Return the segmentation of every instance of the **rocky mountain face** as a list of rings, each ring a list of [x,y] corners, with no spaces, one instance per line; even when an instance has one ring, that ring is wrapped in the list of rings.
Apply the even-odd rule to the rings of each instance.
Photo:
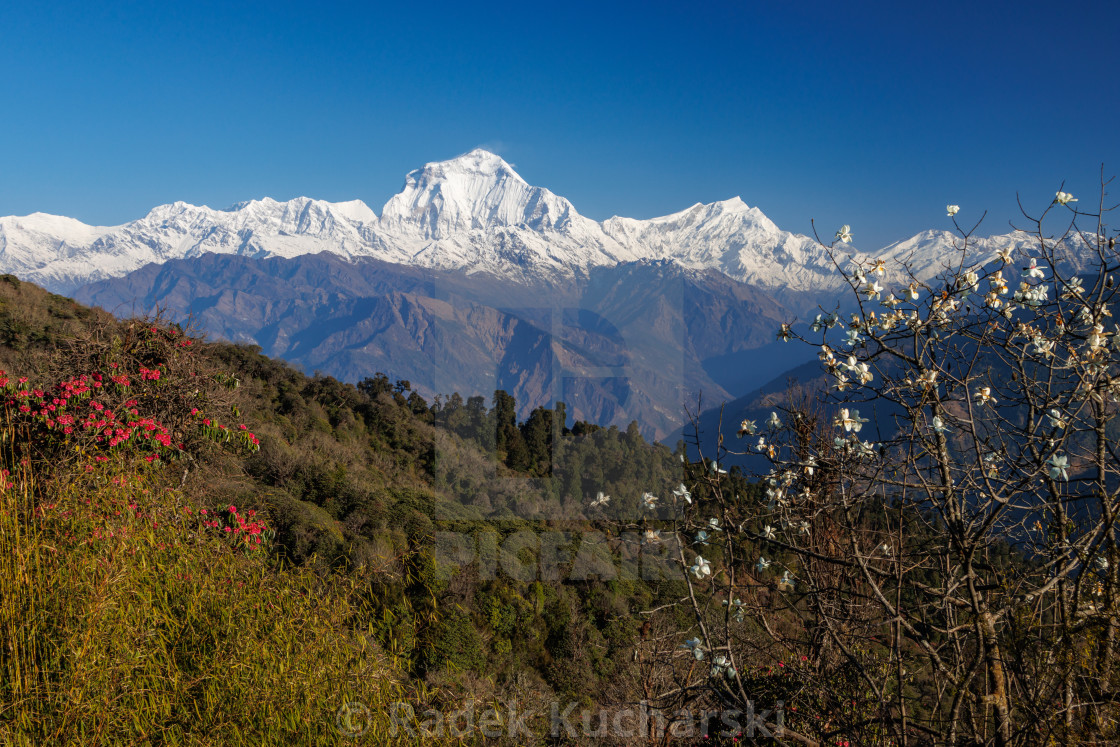
[[[149,265],[125,277],[86,285],[75,294],[84,301],[121,314],[149,313],[162,308],[191,321],[212,336],[258,344],[265,353],[353,382],[379,371],[408,381],[425,396],[487,394],[502,388],[516,397],[522,417],[534,407],[564,400],[573,418],[623,426],[636,419],[647,434],[661,438],[682,425],[685,405],[695,406],[698,392],[708,400],[729,398],[727,360],[765,346],[789,311],[763,292],[712,271],[688,271],[673,263],[637,262],[593,269],[585,278],[565,283],[510,284],[494,277],[403,266],[366,258],[350,261],[325,253],[287,259],[213,255]]]

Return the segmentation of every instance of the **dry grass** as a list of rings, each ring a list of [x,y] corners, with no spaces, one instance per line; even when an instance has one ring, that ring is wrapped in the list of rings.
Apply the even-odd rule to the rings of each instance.
[[[263,551],[231,543],[226,535],[203,524],[197,510],[177,490],[162,488],[144,471],[118,461],[99,464],[94,471],[56,491],[24,467],[6,479],[0,501],[0,744],[329,744],[346,740],[336,728],[335,713],[344,702],[359,700],[381,715],[391,701],[414,699],[395,660],[372,645],[358,627],[363,616],[351,583],[341,577],[322,577],[300,569],[279,569]],[[364,737],[364,743],[388,744],[387,719],[382,717]],[[6,447],[11,445],[12,429],[5,429]]]

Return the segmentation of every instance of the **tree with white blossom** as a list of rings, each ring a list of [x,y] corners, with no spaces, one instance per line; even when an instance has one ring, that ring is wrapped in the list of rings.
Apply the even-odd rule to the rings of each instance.
[[[797,388],[763,425],[744,419],[739,450],[721,438],[710,453],[687,465],[689,502],[676,501],[678,552],[693,627],[681,634],[678,655],[692,662],[672,692],[728,707],[784,707],[785,739],[808,744],[1020,744],[1113,743],[1120,739],[1120,550],[1116,524],[1120,511],[1120,327],[1113,318],[1120,261],[1102,179],[1101,200],[1093,211],[1080,209],[1074,196],[1061,190],[1018,230],[1032,237],[1030,251],[1004,249],[978,257],[973,232],[958,225],[959,206],[945,208],[960,236],[954,261],[933,279],[922,279],[908,266],[846,253],[853,231],[845,224],[826,248],[850,290],[848,303],[818,314],[808,325],[782,324],[777,338],[813,345],[829,383],[825,391]],[[733,451],[746,451],[768,463],[754,492],[732,490],[726,462]]]

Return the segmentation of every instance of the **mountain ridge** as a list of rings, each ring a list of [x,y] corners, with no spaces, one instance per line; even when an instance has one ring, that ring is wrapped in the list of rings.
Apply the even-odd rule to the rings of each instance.
[[[716,270],[734,279],[778,293],[830,292],[843,286],[826,249],[810,237],[782,230],[757,207],[751,207],[738,197],[706,204],[698,203],[670,215],[646,219],[613,216],[601,222],[582,216],[571,202],[545,188],[530,185],[500,156],[477,148],[456,158],[425,165],[406,174],[403,188],[386,202],[380,215],[360,200],[333,203],[304,196],[281,202],[268,197],[240,202],[224,210],[179,201],[152,208],[144,217],[118,226],[89,226],[73,219],[41,213],[0,218],[0,271],[36,282],[55,292],[69,293],[91,282],[123,276],[146,265],[214,253],[254,257],[294,257],[327,251],[351,261],[366,256],[386,262],[473,274],[483,272],[523,284],[587,277],[592,268],[644,260],[668,260],[694,270]],[[927,231],[883,248],[875,256],[891,259],[911,257],[920,280],[932,277],[957,255],[956,240],[949,232]],[[1015,248],[1029,240],[1009,235],[971,241],[980,260],[990,258],[999,248]],[[847,245],[844,249],[858,258],[872,256]]]
[[[259,258],[209,254],[145,267],[126,276],[84,286],[77,297],[116,314],[148,314],[161,310],[221,339],[253,344],[308,371],[322,371],[345,381],[358,381],[379,371],[410,381],[423,396],[489,394],[500,388],[515,396],[521,416],[561,399],[568,403],[572,417],[623,427],[636,419],[648,435],[660,438],[681,425],[681,408],[699,393],[723,399],[734,396],[707,372],[707,361],[742,354],[767,343],[790,311],[763,291],[711,270],[690,270],[670,262],[640,261],[593,269],[587,278],[570,283],[515,286],[479,272],[473,275],[398,265],[367,257],[348,261],[327,252],[312,256]]]

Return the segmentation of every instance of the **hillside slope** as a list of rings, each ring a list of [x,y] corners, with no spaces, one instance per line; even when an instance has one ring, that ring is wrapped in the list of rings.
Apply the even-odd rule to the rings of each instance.
[[[54,551],[74,579],[87,578],[109,556],[156,599],[185,597],[210,604],[210,587],[180,586],[143,570],[172,562],[183,580],[214,570],[247,583],[261,573],[272,574],[253,588],[290,597],[293,626],[338,651],[338,668],[360,661],[334,633],[369,650],[364,669],[335,674],[401,688],[394,695],[447,708],[514,697],[543,709],[557,697],[628,703],[639,693],[639,611],[680,594],[679,580],[638,576],[641,548],[618,528],[658,518],[638,509],[643,490],[666,494],[682,477],[680,461],[667,448],[646,443],[638,432],[569,421],[563,409],[538,409],[518,424],[512,397],[497,391],[492,408],[480,397],[453,396],[430,405],[406,384],[377,374],[353,386],[323,376],[309,377],[246,346],[201,341],[159,320],[120,320],[5,275],[0,278],[0,365],[9,373],[4,395],[29,403],[28,411],[8,409],[9,428],[38,435],[2,449],[9,465],[26,458],[36,489],[29,511],[43,513]],[[295,713],[297,726],[246,716],[254,687],[278,687],[262,680],[237,684],[240,699],[191,723],[160,721],[191,707],[192,694],[175,690],[165,709],[141,707],[132,722],[125,711],[101,713],[108,732],[132,742],[139,728],[169,729],[177,743],[203,743],[226,719],[246,729],[233,743],[331,743],[334,712],[323,712],[334,694],[319,687],[319,699],[281,706],[282,687],[274,692],[275,712]],[[154,512],[153,535],[140,554],[117,554],[116,544],[68,544],[95,491],[136,484],[136,496],[111,498],[129,510],[88,517],[98,531],[125,541],[138,517],[129,512]],[[168,437],[159,448],[92,429],[62,430],[79,411],[112,421],[137,417]],[[527,536],[566,536],[571,545],[554,570],[518,575],[517,551]],[[63,734],[54,718],[78,718],[66,729],[89,728],[98,715],[54,710],[50,698],[37,698],[20,733]],[[615,571],[577,572],[576,550],[585,533],[606,538]],[[101,582],[44,585],[34,605],[95,604],[86,593]],[[165,607],[129,596],[131,639],[148,640]],[[94,660],[61,646],[69,627],[42,641],[66,672],[93,672]],[[481,557],[448,553],[447,537],[494,543],[499,574],[488,573]],[[237,538],[230,545],[221,535],[246,515],[268,531],[246,535],[247,566],[230,576],[226,562],[241,563]],[[99,640],[119,635],[122,617],[84,619],[84,634]],[[291,635],[255,612],[240,619],[245,636]],[[186,668],[209,650],[185,636],[177,646],[176,661]],[[125,671],[124,648],[107,647],[98,671]],[[110,697],[103,681],[81,680],[91,703]],[[71,391],[83,380],[89,390],[51,406],[52,392]],[[211,672],[213,693],[232,692],[233,679]],[[607,509],[588,507],[597,490],[616,496]],[[352,690],[375,705],[376,692]],[[22,632],[18,616],[0,622]],[[245,595],[245,616],[259,598]],[[267,666],[289,666],[281,656]]]

